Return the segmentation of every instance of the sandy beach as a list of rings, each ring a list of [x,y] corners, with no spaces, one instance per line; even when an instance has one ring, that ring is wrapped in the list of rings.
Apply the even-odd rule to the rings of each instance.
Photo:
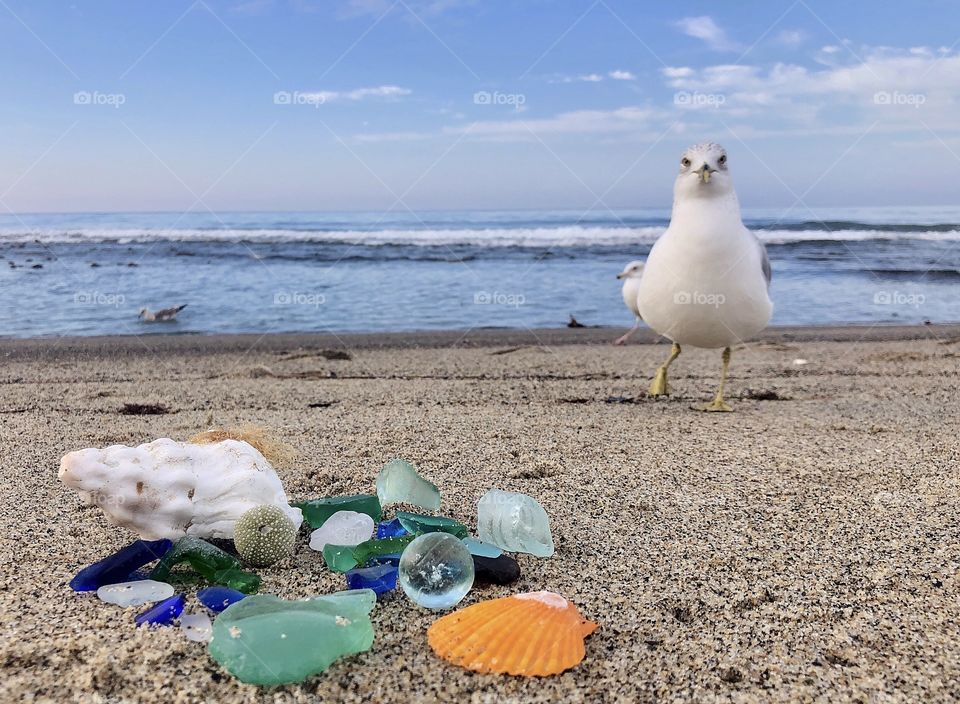
[[[960,691],[960,531],[958,453],[960,326],[773,329],[734,353],[729,391],[733,414],[700,414],[689,407],[710,400],[718,378],[719,353],[686,350],[671,370],[675,394],[668,400],[647,399],[644,389],[669,348],[648,335],[621,349],[607,344],[623,331],[606,329],[332,336],[182,336],[0,341],[0,484],[3,524],[0,600],[0,701],[184,702],[333,701],[362,702],[945,701]],[[436,617],[395,592],[372,613],[377,640],[369,652],[340,661],[305,683],[268,690],[238,683],[175,628],[134,629],[134,613],[68,589],[75,571],[132,541],[134,534],[113,526],[57,480],[58,459],[69,450],[120,443],[135,445],[161,437],[184,439],[209,426],[257,423],[299,450],[298,460],[278,470],[290,498],[302,499],[373,491],[377,471],[391,457],[408,458],[443,491],[442,513],[476,528],[476,500],[491,487],[520,491],[539,499],[550,515],[557,552],[550,560],[520,555],[523,576],[517,585],[474,589],[463,603],[545,588],[565,595],[601,627],[587,642],[587,658],[574,670],[542,681],[473,674],[442,662],[427,647],[426,630]],[[344,589],[344,576],[328,571],[302,535],[293,558],[259,571],[265,592],[294,599]],[[125,404],[158,404],[160,414],[120,413]]]

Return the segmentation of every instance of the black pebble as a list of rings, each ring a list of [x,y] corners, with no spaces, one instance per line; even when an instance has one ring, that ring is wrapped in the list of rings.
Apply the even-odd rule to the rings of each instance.
[[[473,555],[475,571],[475,582],[482,583],[504,585],[517,581],[520,577],[520,568],[518,562],[507,554],[503,554],[496,558]]]

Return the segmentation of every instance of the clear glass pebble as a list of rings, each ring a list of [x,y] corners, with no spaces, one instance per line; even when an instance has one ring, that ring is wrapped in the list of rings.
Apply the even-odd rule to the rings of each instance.
[[[196,642],[206,642],[210,640],[212,636],[212,621],[206,613],[195,613],[186,615],[180,617],[180,627],[187,639]]]
[[[134,606],[161,601],[173,596],[174,590],[172,585],[162,582],[147,579],[143,580],[100,586],[97,591],[98,598],[105,602],[124,607]]]
[[[475,575],[473,558],[469,550],[459,538],[447,533],[435,532],[423,535],[412,541],[402,553],[399,566],[399,579],[402,589],[412,601],[425,608],[439,610],[452,608],[462,600],[472,587]]]
[[[366,514],[353,511],[338,511],[328,518],[321,527],[313,531],[310,538],[310,548],[317,551],[323,551],[324,547],[329,544],[352,547],[371,539],[374,533],[375,525],[373,518]]]
[[[382,506],[398,503],[408,504],[432,511],[438,510],[441,502],[440,490],[433,484],[420,476],[413,465],[403,460],[395,459],[385,465],[378,476],[376,484],[379,501]]]
[[[478,535],[481,541],[493,544],[507,551],[529,553],[539,557],[548,557],[554,554],[554,546],[547,514],[541,505],[534,499],[524,494],[491,489],[479,500],[477,515]]]

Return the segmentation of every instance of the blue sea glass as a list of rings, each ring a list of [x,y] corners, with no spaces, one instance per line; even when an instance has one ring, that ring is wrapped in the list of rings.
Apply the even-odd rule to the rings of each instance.
[[[181,614],[184,609],[186,600],[184,594],[178,594],[155,605],[140,614],[135,618],[135,622],[138,627],[143,625],[158,626],[164,626],[172,624]]]
[[[502,549],[494,545],[480,541],[472,537],[466,537],[461,540],[467,547],[472,555],[490,558],[496,558],[503,554]]]
[[[248,596],[242,592],[223,586],[216,585],[199,590],[196,595],[198,600],[208,609],[216,613],[220,613],[232,604]]]
[[[115,553],[81,570],[70,582],[70,587],[77,592],[96,591],[99,587],[125,581],[135,570],[162,557],[172,546],[172,541],[167,538],[154,541],[138,540]]]
[[[392,519],[394,520],[381,522],[377,525],[376,538],[379,539],[394,537],[399,537],[407,534],[408,532],[401,523],[399,518]]]
[[[142,568],[133,571],[120,582],[129,582],[146,580],[150,579],[151,570]]]
[[[349,570],[346,574],[348,588],[352,590],[369,588],[379,595],[386,593],[395,589],[397,585],[398,573],[398,567],[390,564],[383,564],[371,567]]]

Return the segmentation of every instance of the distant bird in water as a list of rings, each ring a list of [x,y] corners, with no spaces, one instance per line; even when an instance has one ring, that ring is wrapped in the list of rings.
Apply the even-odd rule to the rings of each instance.
[[[637,309],[646,324],[673,342],[670,357],[658,369],[649,391],[653,397],[668,394],[667,374],[670,364],[681,354],[681,344],[712,349],[723,348],[721,379],[715,399],[701,409],[707,411],[731,411],[723,398],[732,345],[758,333],[768,324],[774,307],[768,292],[771,276],[771,269],[764,246],[742,223],[739,204],[729,172],[726,150],[718,144],[706,143],[691,147],[683,153],[674,188],[674,201],[670,225],[655,244],[647,258],[637,297]]]
[[[139,318],[146,322],[169,322],[175,320],[177,314],[187,306],[187,303],[179,306],[164,309],[154,312],[146,308],[142,308],[139,313]]]
[[[616,276],[623,280],[622,295],[625,304],[635,317],[635,324],[629,331],[612,343],[615,345],[623,345],[640,327],[642,320],[637,305],[637,298],[641,276],[643,272],[644,262],[640,260],[636,260],[627,264],[623,271]]]

